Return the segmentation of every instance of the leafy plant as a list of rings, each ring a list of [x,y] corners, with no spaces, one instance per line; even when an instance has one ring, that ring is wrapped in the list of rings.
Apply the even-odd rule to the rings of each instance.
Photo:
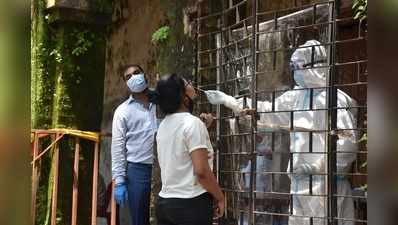
[[[362,142],[366,142],[368,139],[367,133],[364,133],[362,137],[361,137],[359,141],[358,139],[358,143]]]
[[[74,34],[76,38],[76,42],[74,48],[71,53],[72,53],[72,55],[78,56],[82,55],[88,51],[93,45],[94,44],[95,36],[94,34],[86,30],[87,31],[75,31]]]
[[[354,0],[353,3],[352,9],[354,9],[354,19],[359,19],[361,21],[365,20],[367,17],[367,0]]]
[[[155,44],[161,44],[166,43],[170,35],[170,27],[168,26],[162,26],[156,31],[152,34],[152,43]]]

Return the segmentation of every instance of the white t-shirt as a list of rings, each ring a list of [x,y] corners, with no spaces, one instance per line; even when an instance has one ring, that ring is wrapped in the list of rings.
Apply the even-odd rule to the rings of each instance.
[[[193,198],[207,191],[198,182],[194,174],[193,165],[190,153],[195,150],[200,149],[207,149],[209,153],[209,160],[208,160],[210,168],[213,169],[213,150],[207,129],[204,123],[199,118],[194,116],[189,113],[176,113],[165,116],[158,129],[156,140],[157,140],[157,151],[161,172],[162,188],[159,194],[160,197],[165,198]]]

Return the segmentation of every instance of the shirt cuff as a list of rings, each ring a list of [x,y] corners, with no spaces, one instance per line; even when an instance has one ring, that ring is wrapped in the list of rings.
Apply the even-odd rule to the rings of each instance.
[[[189,148],[189,153],[191,153],[196,150],[201,149],[206,149],[208,152],[208,148],[207,145],[200,145],[193,147],[190,149]]]
[[[123,176],[119,176],[115,178],[115,185],[119,185],[120,184],[125,183],[125,178]]]

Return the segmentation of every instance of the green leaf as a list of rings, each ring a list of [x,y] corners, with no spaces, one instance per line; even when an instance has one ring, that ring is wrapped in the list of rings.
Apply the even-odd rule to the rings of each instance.
[[[357,0],[355,0],[353,4],[352,9],[356,8],[359,3],[359,1]]]
[[[170,27],[168,26],[164,26],[162,27],[161,27],[156,31],[152,34],[152,43],[157,44],[165,43],[169,37],[170,31]]]
[[[359,141],[358,139],[358,143],[363,142],[368,140],[367,133],[364,133],[362,137],[361,137]]]

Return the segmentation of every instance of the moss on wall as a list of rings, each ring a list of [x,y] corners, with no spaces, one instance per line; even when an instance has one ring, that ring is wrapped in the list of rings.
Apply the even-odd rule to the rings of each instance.
[[[97,131],[100,129],[102,110],[105,50],[106,41],[105,36],[105,26],[96,26],[86,23],[80,23],[57,20],[50,10],[46,9],[45,0],[33,0],[32,5],[32,37],[31,45],[32,51],[31,90],[31,108],[32,128],[41,129],[65,127],[83,130]],[[60,173],[57,218],[57,224],[69,224],[70,222],[73,154],[74,144],[72,140],[65,140],[60,145]],[[51,186],[53,169],[51,165],[53,160],[52,154],[50,153],[43,158],[40,164],[40,181],[38,191],[36,215],[36,224],[48,224],[50,208]],[[79,211],[78,224],[90,224],[91,206],[91,179],[82,179],[80,193],[87,193],[79,197]],[[81,149],[81,167],[85,168],[80,171],[80,177],[91,177],[92,161],[93,157],[92,152],[93,146],[87,143],[83,143]],[[43,141],[43,147],[48,145],[50,140]]]
[[[161,4],[166,14],[166,18],[163,23],[170,27],[170,34],[166,43],[156,46],[156,54],[155,56],[158,63],[158,72],[161,74],[176,72],[185,76],[191,77],[193,74],[194,65],[196,56],[194,50],[194,41],[184,33],[183,11],[191,1],[186,0],[180,1],[168,1],[162,0]]]
[[[32,30],[31,35],[32,39],[31,44],[31,63],[32,61],[31,70],[31,124],[32,128],[47,128],[51,126],[52,105],[53,93],[54,89],[53,84],[54,80],[52,76],[53,71],[52,60],[49,56],[52,45],[50,35],[50,31],[47,22],[45,10],[45,0],[36,0],[32,2]]]

